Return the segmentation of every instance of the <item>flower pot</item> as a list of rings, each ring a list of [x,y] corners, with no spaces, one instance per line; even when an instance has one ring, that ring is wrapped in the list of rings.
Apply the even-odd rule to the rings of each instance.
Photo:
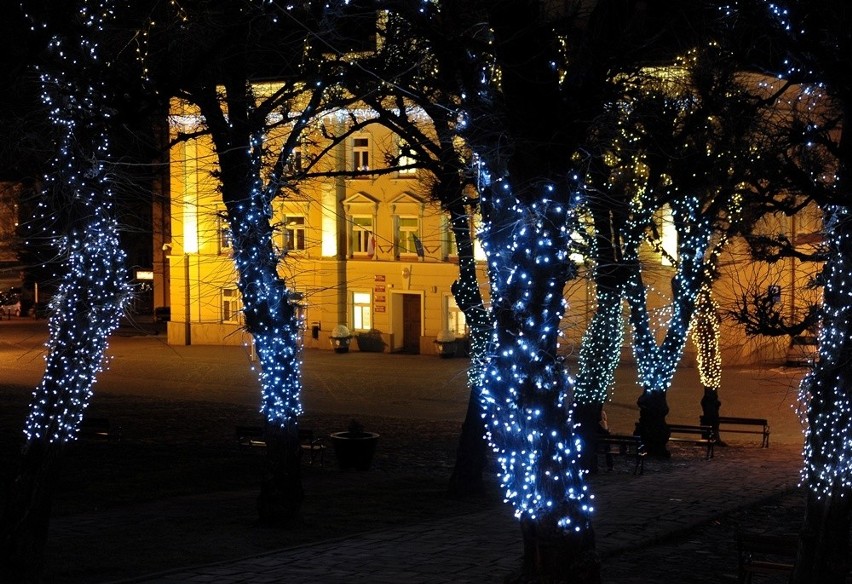
[[[359,333],[356,337],[359,351],[364,352],[384,352],[386,346],[381,334],[379,331],[369,331],[371,332]]]
[[[344,432],[331,433],[330,438],[339,466],[343,470],[350,470],[365,471],[370,469],[379,434],[372,432]]]
[[[439,357],[444,358],[454,357],[456,354],[456,340],[435,340],[436,351]]]
[[[344,353],[348,352],[352,336],[348,328],[344,325],[337,325],[333,330],[330,336],[330,340],[333,350],[338,353]]]
[[[334,351],[338,353],[344,353],[348,352],[351,340],[351,337],[330,337],[331,343]]]

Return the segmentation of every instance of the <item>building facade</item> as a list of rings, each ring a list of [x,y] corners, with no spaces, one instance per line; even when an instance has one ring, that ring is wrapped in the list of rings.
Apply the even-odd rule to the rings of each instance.
[[[405,142],[381,125],[372,123],[330,148],[322,125],[344,124],[351,117],[330,114],[294,149],[289,163],[294,174],[310,163],[312,178],[300,181],[274,202],[274,222],[280,272],[298,297],[302,313],[304,347],[332,350],[335,331],[344,326],[352,336],[350,349],[435,354],[437,338],[465,338],[466,322],[449,289],[458,276],[458,260],[447,214],[429,196],[429,176],[408,165]],[[156,302],[169,306],[168,342],[172,344],[225,344],[250,346],[250,336],[244,331],[227,219],[218,188],[216,155],[208,138],[178,141],[171,148],[169,190],[153,216],[158,217],[154,248],[163,256],[154,270]],[[794,258],[784,258],[770,265],[753,263],[743,243],[734,241],[725,248],[713,291],[720,308],[723,364],[775,363],[783,360],[789,338],[747,337],[742,327],[725,318],[749,297],[776,290],[781,313],[794,320],[820,293],[808,286],[819,266],[808,266]],[[659,213],[660,243],[645,250],[643,274],[660,339],[666,329],[673,268],[665,256],[673,254],[675,238],[669,215]],[[574,355],[594,311],[594,284],[582,275],[563,290],[569,306],[563,325],[565,354]],[[770,233],[786,233],[803,252],[818,246],[821,223],[814,209],[794,217],[767,217],[760,230]],[[191,106],[175,101],[170,116],[172,137],[199,129],[200,119]],[[482,253],[477,249],[483,298],[489,297]],[[622,355],[626,361],[632,358],[628,330]],[[689,343],[683,363],[693,365],[695,351]]]
[[[331,148],[318,163],[311,158],[329,147],[318,128],[294,150],[289,163],[295,173],[312,161],[312,173],[324,175],[302,181],[274,202],[275,243],[280,256],[279,271],[300,299],[306,347],[331,348],[331,334],[342,325],[352,333],[351,349],[434,354],[436,337],[445,332],[462,339],[466,335],[465,320],[449,289],[458,274],[458,263],[447,215],[430,198],[422,172],[407,166],[404,143],[383,126],[372,124]],[[178,143],[171,148],[168,210],[161,209],[156,215],[169,218],[170,240],[163,240],[163,273],[169,273],[168,293],[170,312],[168,339],[171,344],[245,344],[249,341],[242,327],[241,308],[227,219],[214,176],[218,164],[210,141],[203,137]],[[171,114],[172,137],[195,128],[201,121],[194,110],[176,101]],[[396,159],[397,171],[388,171],[389,159]],[[323,123],[343,123],[332,114]]]

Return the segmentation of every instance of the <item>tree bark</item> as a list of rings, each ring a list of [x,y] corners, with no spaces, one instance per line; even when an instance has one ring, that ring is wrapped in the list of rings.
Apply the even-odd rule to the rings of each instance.
[[[479,393],[471,387],[466,415],[461,429],[454,468],[449,481],[448,491],[451,496],[461,498],[481,495],[485,492],[484,473],[487,462],[488,447],[484,437],[485,431]]]
[[[255,118],[256,98],[248,83],[247,72],[238,66],[233,69],[224,84],[224,100],[213,86],[197,86],[191,95],[204,117],[215,145],[219,164],[222,199],[226,207],[233,245],[233,258],[239,276],[237,285],[242,297],[245,328],[252,335],[260,364],[261,410],[265,418],[265,437],[267,441],[267,467],[257,505],[260,523],[267,525],[288,525],[298,520],[304,496],[299,459],[298,416],[301,412],[300,397],[301,382],[300,351],[301,331],[292,292],[278,273],[278,256],[274,244],[272,199],[278,191],[265,188],[261,175],[264,118]],[[281,151],[278,159],[286,159],[291,152]]]
[[[300,521],[304,492],[301,480],[301,447],[298,434],[298,422],[294,418],[282,428],[276,424],[267,424],[265,431],[265,438],[267,446],[267,457],[265,474],[257,502],[260,525],[275,527],[289,526]]]
[[[645,390],[636,402],[641,410],[636,430],[641,437],[647,453],[651,456],[669,458],[671,454],[666,447],[670,434],[666,421],[666,417],[669,411],[665,391],[649,391]]]
[[[109,135],[114,123],[115,106],[102,62],[116,62],[111,59],[101,59],[99,40],[113,10],[103,4],[98,11],[84,1],[76,10],[80,20],[68,22],[68,37],[54,36],[47,45],[54,61],[46,65],[41,76],[44,105],[50,105],[50,118],[59,131],[51,173],[47,174],[43,194],[47,207],[62,208],[63,220],[58,232],[39,234],[50,239],[65,270],[51,304],[45,371],[31,398],[24,430],[26,441],[21,452],[18,473],[7,491],[0,530],[0,582],[40,582],[58,466],[67,444],[74,440],[92,393],[92,386],[100,370],[110,334],[116,327],[129,291],[113,205],[113,182]]]
[[[704,389],[704,393],[700,403],[702,410],[700,421],[702,425],[712,426],[718,446],[725,446],[719,435],[719,421],[721,402],[718,396],[718,392],[721,382],[721,352],[719,346],[719,317],[716,303],[712,296],[711,282],[702,286],[698,294],[691,329],[692,339],[697,350],[697,364],[699,376]]]
[[[839,496],[834,493],[819,497],[811,491],[808,495],[806,513],[800,537],[800,543],[794,570],[790,580],[790,584],[845,584],[850,569],[849,550],[852,513],[852,500],[847,496]]]
[[[823,270],[825,280],[822,330],[820,336],[820,359],[803,381],[800,390],[800,401],[807,406],[808,427],[805,444],[805,481],[809,489],[806,513],[795,570],[791,580],[792,584],[815,582],[822,584],[839,584],[845,581],[849,566],[850,521],[852,517],[848,456],[850,420],[848,409],[850,401],[849,370],[852,359],[852,339],[849,328],[851,308],[849,301],[852,287],[848,274],[848,262],[852,254],[852,208],[835,205],[827,208],[824,219],[829,259]]]
[[[576,434],[582,439],[583,448],[580,454],[579,462],[582,469],[593,474],[597,473],[599,469],[597,453],[597,447],[599,438],[602,434],[601,420],[603,408],[603,403],[575,404],[574,411],[574,420],[577,424]]]
[[[521,521],[521,529],[524,545],[521,573],[508,579],[513,584],[600,584],[600,560],[595,550],[594,533],[590,527],[579,532],[559,530],[549,525],[544,521],[537,521],[527,518]]]
[[[484,492],[483,474],[487,464],[488,445],[485,437],[486,433],[481,392],[481,375],[487,356],[485,352],[490,329],[490,322],[479,289],[474,248],[467,211],[460,198],[461,186],[458,182],[458,173],[452,165],[444,164],[452,176],[442,178],[442,185],[457,194],[450,204],[445,204],[450,212],[452,228],[455,236],[459,261],[459,277],[452,288],[457,304],[464,313],[467,320],[471,344],[471,362],[468,372],[468,385],[470,392],[466,414],[459,440],[455,465],[449,483],[449,495],[457,497],[477,496]],[[450,200],[448,192],[444,200]],[[447,148],[453,147],[448,143]]]
[[[35,583],[40,582],[44,563],[44,550],[46,546],[56,473],[61,447],[57,444],[35,442],[28,445],[22,454],[18,473],[9,487],[2,518],[2,549],[0,553],[0,581],[5,582]]]
[[[715,437],[719,446],[725,446],[724,442],[722,442],[719,433],[719,423],[721,402],[718,397],[718,393],[716,389],[711,387],[704,387],[704,394],[700,402],[702,410],[700,421],[701,425],[711,426]]]

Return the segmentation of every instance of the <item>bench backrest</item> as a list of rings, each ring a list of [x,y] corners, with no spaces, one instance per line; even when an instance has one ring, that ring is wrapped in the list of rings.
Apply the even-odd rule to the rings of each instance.
[[[676,424],[668,424],[669,432],[676,433],[708,435],[713,435],[713,428],[710,426],[699,425],[699,426]]]
[[[756,418],[745,418],[735,417],[719,416],[719,423],[732,424],[753,425],[757,425],[768,426],[768,420],[764,419]]]

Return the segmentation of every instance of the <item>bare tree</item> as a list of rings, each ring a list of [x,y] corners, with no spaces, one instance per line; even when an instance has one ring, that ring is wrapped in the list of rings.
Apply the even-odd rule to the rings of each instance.
[[[342,54],[329,52],[337,11],[313,9],[309,4],[280,8],[269,3],[244,0],[203,4],[172,15],[163,43],[170,42],[161,73],[174,75],[172,93],[197,108],[204,122],[198,132],[189,132],[178,138],[186,140],[209,134],[218,162],[217,176],[229,226],[246,330],[252,335],[261,367],[260,380],[267,449],[267,470],[258,501],[260,521],[272,525],[290,524],[298,518],[303,498],[298,428],[301,382],[300,362],[301,328],[294,291],[279,269],[280,254],[274,243],[272,202],[304,178],[302,170],[294,170],[289,162],[305,135],[309,124],[333,103],[342,108],[352,101],[337,89],[337,72]],[[270,83],[258,85],[262,79],[272,79]],[[343,137],[337,136],[329,150]]]
[[[110,134],[114,104],[108,73],[109,56],[102,54],[104,27],[111,17],[111,2],[80,2],[51,13],[49,21],[40,20],[48,14],[32,14],[35,25],[55,27],[49,45],[52,59],[42,73],[43,97],[59,135],[52,173],[46,177],[45,197],[64,212],[63,230],[54,241],[63,260],[64,274],[53,300],[45,372],[30,402],[19,469],[9,490],[3,511],[0,565],[5,581],[39,581],[57,465],[69,444],[75,440],[92,392],[92,385],[101,368],[109,334],[115,329],[129,291],[115,216],[111,177],[111,156]]]
[[[779,5],[744,4],[763,37],[760,45],[774,47],[770,54],[757,50],[752,55],[753,66],[774,72],[778,114],[778,131],[773,137],[785,147],[774,157],[778,170],[760,203],[788,212],[811,200],[820,206],[824,219],[825,263],[820,280],[824,283],[818,361],[799,387],[801,406],[809,422],[805,438],[803,480],[808,487],[807,506],[796,565],[790,581],[794,583],[819,582],[838,584],[845,581],[849,568],[848,551],[852,521],[852,478],[849,405],[852,397],[848,380],[852,374],[852,335],[849,331],[852,288],[849,263],[852,256],[852,215],[849,171],[852,166],[852,146],[847,127],[852,106],[852,86],[847,62],[852,46],[852,14],[847,3],[834,0],[807,2],[792,0]]]
[[[616,299],[607,304],[612,319],[621,314],[615,308],[623,297],[629,307],[634,349],[643,394],[639,397],[640,415],[638,426],[650,454],[667,456],[666,394],[684,348],[701,288],[709,285],[720,246],[712,247],[715,239],[723,242],[743,224],[739,201],[747,191],[755,173],[752,138],[760,127],[762,103],[751,94],[747,83],[738,78],[732,53],[717,41],[696,39],[696,46],[663,69],[638,70],[634,76],[623,75],[624,88],[596,136],[610,170],[592,175],[604,194],[588,204],[595,231],[598,268],[595,281]],[[671,274],[671,315],[662,325],[656,324],[648,298],[647,276],[654,260],[668,262],[672,268],[655,268]],[[602,403],[607,388],[596,388],[595,397],[578,396],[588,404]],[[595,373],[612,360],[607,356],[586,360],[595,364]],[[667,243],[662,238],[667,229],[676,234],[676,241]],[[657,340],[658,329],[664,331],[661,342]]]

